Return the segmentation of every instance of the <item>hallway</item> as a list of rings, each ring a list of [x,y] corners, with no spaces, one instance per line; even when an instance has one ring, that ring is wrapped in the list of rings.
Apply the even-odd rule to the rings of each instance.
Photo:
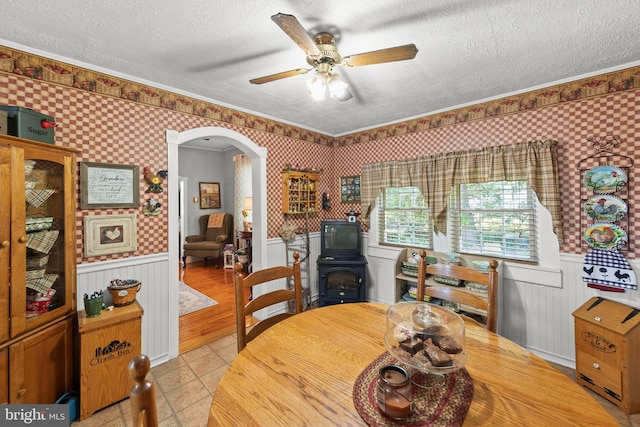
[[[204,261],[189,262],[184,270],[180,262],[179,276],[181,281],[196,290],[208,296],[219,303],[214,306],[179,317],[179,353],[181,354],[235,332],[235,299],[232,269],[216,268],[214,261],[210,261],[206,267]]]

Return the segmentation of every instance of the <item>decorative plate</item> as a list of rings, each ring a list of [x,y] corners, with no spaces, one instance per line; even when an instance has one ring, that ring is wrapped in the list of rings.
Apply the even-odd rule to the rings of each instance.
[[[626,203],[618,197],[609,195],[597,195],[587,200],[584,206],[584,210],[589,217],[600,222],[613,222],[618,221],[626,215],[628,210]]]
[[[607,250],[612,250],[620,247],[627,243],[628,239],[627,233],[623,229],[616,225],[610,224],[597,223],[587,228],[584,234],[585,241],[592,247],[596,249]]]
[[[627,174],[620,168],[607,165],[603,165],[592,169],[587,172],[584,177],[584,185],[590,190],[602,194],[612,193],[618,191],[627,183],[628,179]]]

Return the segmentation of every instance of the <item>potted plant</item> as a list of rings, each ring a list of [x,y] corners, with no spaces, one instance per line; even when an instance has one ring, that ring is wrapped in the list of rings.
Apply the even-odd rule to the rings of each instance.
[[[249,256],[248,251],[244,248],[240,248],[234,251],[234,252],[237,257],[239,263],[245,264],[249,262]]]

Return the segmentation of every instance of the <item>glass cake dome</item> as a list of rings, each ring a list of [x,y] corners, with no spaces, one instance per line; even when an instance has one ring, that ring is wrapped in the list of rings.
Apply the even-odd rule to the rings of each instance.
[[[388,350],[399,362],[424,373],[444,374],[456,371],[464,366],[467,358],[467,352],[465,346],[465,327],[463,319],[456,313],[446,308],[428,303],[408,301],[394,304],[387,309],[386,316],[387,322],[384,340]]]

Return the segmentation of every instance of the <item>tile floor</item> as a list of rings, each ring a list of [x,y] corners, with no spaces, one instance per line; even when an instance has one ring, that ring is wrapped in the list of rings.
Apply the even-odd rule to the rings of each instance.
[[[182,354],[177,358],[151,369],[151,373],[147,377],[155,383],[155,390],[159,423],[159,427],[201,427],[207,425],[208,413],[211,403],[213,394],[228,365],[237,354],[237,347],[236,336],[233,334],[213,342]],[[132,426],[129,400],[127,399],[97,412],[83,422],[75,421],[71,427],[115,427]]]
[[[181,427],[201,427],[207,425],[208,413],[213,394],[228,365],[237,354],[235,333],[211,343],[182,354],[178,358],[153,368],[148,378],[154,381],[160,427],[176,426]],[[82,422],[76,421],[71,427],[113,427],[132,426],[129,401],[127,399],[97,412],[91,417]],[[617,407],[598,395],[592,393],[598,402],[613,415],[622,427],[640,427],[640,413],[629,416],[620,411]],[[553,364],[558,369],[572,379],[576,377],[573,369]]]

